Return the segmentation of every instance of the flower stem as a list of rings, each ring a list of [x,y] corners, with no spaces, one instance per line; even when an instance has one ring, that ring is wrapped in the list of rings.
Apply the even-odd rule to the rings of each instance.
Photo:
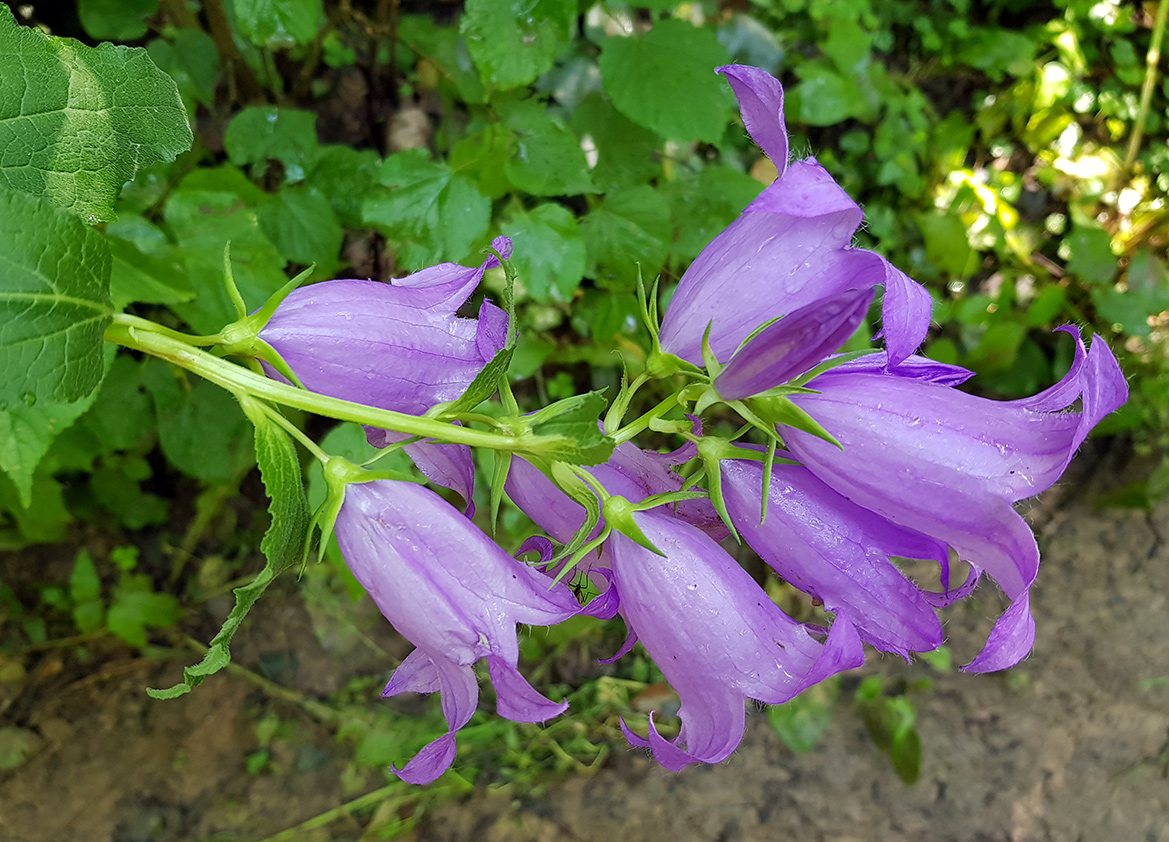
[[[1162,42],[1169,13],[1169,2],[1163,0],[1158,5],[1150,46],[1146,58],[1146,72],[1142,88],[1136,119],[1124,163],[1124,171],[1130,172],[1140,147],[1143,138],[1144,124],[1150,109],[1152,96],[1156,80]]]
[[[563,442],[563,436],[509,435],[459,426],[426,418],[363,405],[311,392],[270,379],[194,347],[187,338],[145,320],[118,314],[104,334],[107,341],[166,360],[236,394],[246,394],[256,398],[337,419],[446,442],[511,452],[540,453]]]
[[[652,421],[660,417],[677,405],[678,393],[675,392],[669,395],[658,404],[641,416],[615,432],[611,436],[618,445],[630,440],[640,433],[648,429]]]

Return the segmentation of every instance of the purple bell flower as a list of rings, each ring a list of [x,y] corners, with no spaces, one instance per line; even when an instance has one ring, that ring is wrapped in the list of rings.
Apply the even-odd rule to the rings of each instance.
[[[405,781],[419,785],[437,779],[452,763],[456,750],[455,733],[469,721],[478,703],[478,688],[473,664],[486,657],[500,715],[521,722],[541,722],[566,710],[567,702],[553,702],[537,692],[517,670],[519,653],[516,624],[552,625],[575,615],[581,608],[565,585],[550,586],[547,576],[507,555],[493,541],[434,492],[410,482],[377,480],[347,485],[334,531],[347,565],[395,629],[417,647],[394,672],[382,695],[391,696],[404,692],[442,693],[442,708],[450,731],[424,747],[403,769],[393,769]]]
[[[630,629],[630,643],[639,639],[681,700],[681,732],[672,743],[658,733],[651,713],[647,740],[635,734],[622,722],[622,729],[631,744],[651,748],[658,762],[674,772],[693,762],[715,763],[726,759],[742,741],[747,697],[775,705],[789,700],[806,688],[834,674],[863,664],[863,646],[847,617],[839,614],[824,644],[815,641],[801,624],[787,616],[729,554],[701,530],[666,514],[648,511],[633,514],[638,527],[666,556],[661,558],[618,532],[612,536],[613,584],[619,594],[622,614]]]
[[[457,399],[506,341],[507,313],[485,300],[476,320],[455,315],[480,282],[485,271],[500,264],[493,256],[476,269],[449,263],[429,267],[390,284],[361,280],[333,280],[302,287],[288,295],[258,335],[278,352],[306,388],[316,393],[419,416],[436,404]],[[470,506],[473,489],[473,469],[469,447],[421,442],[405,447],[427,478],[457,491]],[[371,428],[367,432],[371,445],[384,446],[402,436]],[[505,258],[511,254],[511,241],[500,237],[493,244]]]
[[[1016,663],[1030,651],[1035,633],[1027,598],[1038,569],[1039,553],[1034,534],[1011,503],[1040,493],[1057,480],[1093,426],[1127,400],[1127,386],[1115,358],[1105,342],[1096,337],[1088,353],[1074,329],[1066,329],[1076,337],[1076,355],[1071,370],[1059,383],[1034,397],[1004,402],[979,398],[930,379],[926,367],[913,369],[925,378],[840,367],[817,377],[808,385],[820,393],[792,395],[792,399],[840,442],[842,449],[806,432],[783,427],[780,431],[792,455],[839,495],[895,523],[946,543],[977,569],[989,572],[1013,604],[997,622],[984,649],[966,669],[973,672],[999,671]],[[1079,400],[1080,410],[1067,409]]]
[[[918,348],[928,329],[932,306],[928,292],[875,253],[848,247],[864,216],[860,209],[813,158],[788,164],[788,140],[782,112],[783,94],[781,83],[761,69],[734,65],[721,68],[738,98],[747,131],[776,165],[780,176],[729,226],[710,243],[684,273],[666,311],[659,338],[662,350],[701,365],[701,340],[709,323],[711,348],[719,360],[728,359],[760,323],[847,291],[884,286],[883,332],[893,366]]]

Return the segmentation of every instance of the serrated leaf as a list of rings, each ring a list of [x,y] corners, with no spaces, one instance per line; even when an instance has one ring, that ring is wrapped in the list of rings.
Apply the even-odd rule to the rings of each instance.
[[[467,256],[474,244],[487,233],[491,209],[491,202],[471,181],[456,173],[447,165],[430,161],[425,150],[412,149],[387,157],[382,166],[378,179],[386,189],[374,189],[363,203],[363,218],[366,223],[376,225],[390,241],[399,245],[399,262],[412,270],[443,261],[457,261]]]
[[[601,205],[591,211],[581,222],[581,231],[585,242],[588,259],[587,274],[600,285],[613,290],[630,291],[635,290],[640,271],[642,277],[655,277],[664,265],[673,231],[669,205],[659,192],[647,184],[611,193]]]
[[[499,123],[490,123],[480,131],[468,134],[457,141],[451,150],[450,167],[472,179],[483,193],[493,199],[500,198],[511,190],[512,186],[505,173],[505,168],[515,148],[515,134]]]
[[[308,184],[327,198],[342,225],[352,229],[362,226],[361,212],[363,199],[376,180],[382,162],[374,150],[358,150],[345,146],[331,145],[320,148],[316,157],[316,162],[307,177]]]
[[[317,148],[316,115],[310,111],[272,106],[253,106],[245,109],[234,117],[228,125],[224,137],[224,145],[231,163],[237,166],[252,164],[264,164],[270,159],[279,161],[284,166],[286,182],[302,181],[313,163]]]
[[[634,122],[667,138],[716,142],[721,138],[730,116],[733,100],[727,86],[714,72],[716,68],[729,63],[729,55],[714,33],[678,19],[659,20],[646,34],[632,37],[609,37],[602,40],[599,64],[605,89],[617,110]]]
[[[153,39],[145,48],[155,64],[175,81],[177,88],[187,107],[189,117],[193,118],[196,102],[208,106],[213,105],[220,61],[218,50],[211,36],[199,29],[179,29],[169,33],[166,38]]]
[[[521,190],[537,196],[556,196],[589,193],[594,190],[585,154],[578,136],[560,117],[550,113],[543,104],[533,101],[524,101],[507,108],[504,123],[515,135],[512,155],[505,165],[505,172],[509,181]]]
[[[420,87],[425,90],[438,88],[445,92],[453,88],[453,93],[466,104],[481,104],[487,101],[485,89],[465,41],[453,27],[438,24],[432,15],[402,15],[398,27],[401,51],[417,49],[416,53],[420,79]]]
[[[55,208],[47,199],[0,188],[0,380],[0,409],[41,400],[59,402],[75,401],[91,393],[101,380],[103,335],[113,313],[109,297],[110,255],[104,238],[68,213]]]
[[[540,302],[569,301],[584,275],[586,253],[578,219],[560,204],[545,203],[527,212],[517,212],[501,226],[503,234],[513,239],[514,249],[511,261],[517,271],[519,281],[530,296]]]
[[[445,413],[455,413],[471,411],[481,403],[493,395],[498,389],[500,381],[507,374],[515,348],[504,348],[497,352],[493,357],[476,376],[472,382],[461,396],[444,409]]]
[[[328,277],[336,267],[344,237],[344,232],[328,200],[314,189],[284,187],[275,198],[261,205],[258,211],[261,228],[283,256],[290,261],[304,265],[316,264],[322,275]]]
[[[0,186],[46,197],[91,224],[114,219],[113,204],[121,187],[143,167],[159,161],[168,161],[189,148],[193,138],[175,83],[154,65],[145,50],[106,43],[91,49],[71,39],[51,37],[36,29],[18,25],[8,5],[0,6]]]
[[[499,90],[505,90],[529,84],[552,67],[554,59],[571,44],[578,6],[576,0],[467,0],[459,27],[484,84]]]
[[[195,296],[184,275],[182,263],[173,253],[173,249],[166,249],[171,253],[164,257],[145,254],[132,243],[115,236],[107,236],[106,241],[112,257],[110,287],[112,303],[115,308],[120,310],[132,303],[172,304],[190,302]]]
[[[612,440],[604,435],[598,423],[608,404],[602,391],[594,391],[580,395],[576,395],[554,403],[534,414],[531,419],[533,433],[539,435],[562,436],[567,440],[565,448],[544,454],[572,464],[595,464],[608,458],[615,446]]]
[[[269,511],[272,521],[261,543],[261,549],[276,575],[301,561],[307,537],[310,514],[297,452],[290,436],[274,422],[253,409],[247,414],[255,426],[256,457],[264,485],[270,499]]]
[[[281,49],[311,42],[325,22],[324,10],[322,0],[233,0],[234,17],[239,33],[256,45],[270,49]]]
[[[591,143],[595,147],[597,158],[592,171],[593,184],[599,189],[605,191],[620,187],[642,184],[662,174],[664,140],[656,133],[634,123],[620,113],[599,93],[594,93],[582,101],[573,111],[570,126],[585,144]]]

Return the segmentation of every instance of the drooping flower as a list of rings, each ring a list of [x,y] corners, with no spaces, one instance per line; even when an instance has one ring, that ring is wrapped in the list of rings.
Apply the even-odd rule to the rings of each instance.
[[[822,374],[808,384],[819,393],[791,397],[841,443],[841,448],[805,432],[784,427],[780,431],[790,451],[816,477],[846,499],[904,527],[947,543],[964,559],[993,578],[1013,604],[998,621],[985,648],[966,669],[975,672],[999,670],[1015,664],[1030,651],[1035,633],[1027,598],[1038,569],[1039,554],[1034,535],[1011,503],[1040,493],[1056,481],[1093,426],[1127,399],[1127,386],[1115,358],[1104,341],[1095,338],[1089,353],[1074,330],[1076,355],[1071,370],[1059,383],[1034,397],[1002,402],[975,397],[932,379],[944,371],[922,366],[896,374],[845,366]],[[1080,409],[1068,411],[1078,400]]]
[[[721,488],[729,515],[742,538],[787,582],[823,602],[825,609],[848,617],[863,640],[883,650],[907,656],[909,652],[932,651],[944,641],[942,627],[933,606],[964,593],[929,594],[907,579],[890,560],[890,556],[936,560],[948,574],[948,548],[941,542],[895,524],[837,493],[800,465],[778,464],[773,466],[765,521],[760,522],[760,499],[764,465],[754,460],[727,459],[720,461]]]
[[[476,319],[458,317],[455,313],[476,288],[486,270],[499,265],[493,256],[476,269],[449,263],[429,267],[390,284],[364,280],[332,280],[299,288],[287,296],[258,335],[280,355],[306,388],[316,393],[419,416],[436,404],[457,399],[506,341],[507,313],[485,300]],[[473,480],[470,450],[465,446],[420,442],[406,447],[424,474],[439,484],[455,489],[470,504]],[[370,443],[381,447],[402,437],[383,430],[368,429]],[[500,237],[493,245],[506,258],[511,254],[511,241]]]
[[[892,365],[897,365],[920,345],[928,329],[932,304],[927,292],[876,253],[848,247],[864,216],[860,208],[813,158],[788,164],[788,141],[782,113],[783,95],[781,83],[763,70],[742,66],[721,67],[739,101],[746,129],[776,166],[780,175],[746,210],[708,245],[683,274],[663,320],[660,336],[662,350],[701,365],[701,340],[709,323],[711,348],[720,361],[729,358],[744,339],[763,322],[849,290],[865,290],[884,285],[883,330]]]
[[[636,735],[622,722],[623,731],[631,744],[650,747],[661,765],[676,771],[693,762],[717,763],[730,755],[742,740],[747,697],[775,705],[786,702],[808,687],[840,671],[859,666],[864,661],[861,642],[847,617],[839,615],[823,645],[812,638],[801,624],[787,616],[737,562],[702,530],[666,514],[647,510],[632,515],[644,535],[665,554],[664,559],[619,533],[612,535],[613,580],[630,633],[629,647],[635,639],[641,642],[681,700],[681,731],[673,743],[659,735],[651,713],[648,739]]]
[[[430,743],[402,769],[394,769],[402,779],[415,784],[432,782],[450,766],[456,752],[455,733],[468,722],[477,707],[478,689],[473,664],[486,657],[500,715],[521,722],[539,722],[565,711],[567,702],[554,702],[537,693],[518,671],[517,624],[552,625],[576,614],[580,608],[566,585],[551,586],[546,576],[507,555],[497,544],[431,490],[407,481],[378,480],[347,485],[334,532],[349,568],[394,628],[417,647],[393,674],[382,695],[391,696],[404,692],[440,693],[449,732]]]

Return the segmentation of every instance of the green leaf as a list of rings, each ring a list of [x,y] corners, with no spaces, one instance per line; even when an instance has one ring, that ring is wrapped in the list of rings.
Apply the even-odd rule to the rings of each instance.
[[[828,706],[820,696],[809,691],[805,692],[784,704],[771,707],[767,710],[767,717],[774,730],[787,747],[794,752],[801,753],[813,750],[831,723],[831,712]]]
[[[101,581],[92,558],[87,550],[81,549],[76,556],[70,579],[70,596],[74,602],[81,602],[98,598],[101,594]]]
[[[555,458],[576,464],[595,464],[608,458],[614,447],[614,442],[601,432],[599,421],[607,406],[603,391],[594,391],[566,398],[546,407],[531,416],[532,432],[538,435],[563,436],[571,441],[573,446],[564,452],[556,454]],[[576,458],[565,458],[565,453],[571,453]]]
[[[307,540],[310,515],[300,464],[294,444],[289,434],[247,401],[245,407],[248,417],[254,423],[256,456],[265,488],[270,498],[269,511],[271,523],[261,543],[261,549],[276,575],[303,560],[304,547]]]
[[[195,297],[184,274],[182,263],[169,247],[166,258],[142,253],[133,243],[114,236],[107,236],[106,242],[112,257],[110,287],[111,297],[114,308],[120,310],[133,303],[171,304],[189,302]]]
[[[126,41],[139,40],[147,31],[145,19],[158,11],[158,0],[78,0],[77,11],[79,20],[88,35],[95,40]]]
[[[697,178],[678,179],[665,185],[663,192],[670,205],[677,232],[673,247],[673,258],[689,263],[718,234],[739,216],[745,207],[764,189],[764,185],[742,172],[723,166],[706,166]]]
[[[232,0],[236,25],[238,32],[257,46],[271,49],[281,49],[311,42],[325,22],[322,0]]]
[[[1088,284],[1110,284],[1117,273],[1118,261],[1111,249],[1111,238],[1107,231],[1099,228],[1076,225],[1065,241],[1069,251],[1066,270]]]
[[[554,59],[568,47],[571,42],[578,9],[577,0],[467,0],[460,25],[460,29],[484,84],[498,90],[505,90],[529,84],[552,67]]]
[[[725,130],[733,102],[729,88],[714,72],[716,68],[729,63],[729,55],[712,31],[695,27],[687,22],[673,18],[659,21],[644,35],[629,37],[609,37],[602,40],[599,62],[604,87],[617,110],[634,122],[667,138],[683,140],[695,139],[710,143],[718,142]]]
[[[420,87],[432,89],[438,88],[445,93],[453,88],[453,94],[467,104],[481,104],[487,101],[486,93],[465,41],[453,27],[437,24],[432,15],[403,15],[399,21],[398,32],[402,50],[420,50],[415,54],[421,77]]]
[[[80,400],[70,403],[59,403],[47,400],[38,401],[31,406],[22,401],[10,403],[7,410],[0,410],[0,466],[16,486],[23,506],[28,509],[32,504],[32,487],[35,470],[55,437],[89,409],[97,395],[96,391]]]
[[[316,115],[310,111],[272,106],[253,106],[245,109],[234,117],[228,125],[224,137],[224,145],[231,163],[237,166],[258,164],[262,172],[268,160],[276,160],[284,165],[285,182],[303,181],[314,161],[317,150]]]
[[[790,119],[815,126],[834,125],[864,112],[867,106],[867,101],[862,91],[853,80],[846,78],[826,64],[808,62],[799,68],[800,83],[792,88],[786,104]]]
[[[399,245],[399,262],[408,268],[415,269],[446,260],[456,261],[467,257],[475,243],[487,234],[491,209],[491,202],[469,179],[457,174],[447,165],[430,161],[425,150],[412,149],[387,157],[378,178],[387,189],[374,189],[363,202],[363,218],[366,223],[376,225],[390,241]]]
[[[156,364],[147,368],[143,374],[157,413],[160,445],[168,460],[186,475],[212,483],[226,483],[237,481],[253,462],[248,433],[249,424],[232,394],[200,378],[190,383],[177,379],[175,370],[168,365]]]
[[[547,203],[538,206],[529,212],[518,212],[502,225],[502,233],[513,239],[514,251],[511,261],[518,273],[519,281],[531,297],[541,302],[570,300],[583,276],[585,268],[585,247],[577,218],[560,204]]]
[[[284,187],[274,199],[259,206],[260,227],[285,258],[301,265],[316,264],[323,275],[330,276],[337,264],[344,237],[344,232],[328,200],[318,192],[310,188],[296,188]]]
[[[525,101],[507,108],[504,122],[515,135],[512,157],[505,164],[505,172],[509,181],[518,188],[533,195],[544,196],[572,195],[593,192],[593,187],[586,158],[579,138],[560,117],[550,114],[543,104],[532,101]]]
[[[673,232],[669,205],[659,192],[647,184],[609,194],[602,205],[592,210],[581,222],[581,230],[586,246],[588,261],[586,273],[602,287],[624,291],[634,291],[639,276],[653,278],[659,273],[665,262]]]
[[[41,400],[60,402],[74,401],[91,393],[101,380],[103,334],[113,315],[109,297],[110,255],[104,238],[69,214],[54,207],[46,199],[0,188],[0,369],[0,409]]]
[[[450,165],[454,171],[458,172],[473,180],[481,191],[492,199],[500,198],[511,190],[512,186],[505,173],[505,169],[515,149],[515,135],[500,123],[490,123],[480,131],[470,133],[458,140],[451,150]]]
[[[168,161],[190,147],[193,137],[174,82],[153,64],[144,49],[104,44],[92,49],[70,39],[53,38],[36,29],[17,25],[10,8],[0,5],[0,186],[45,196],[90,224],[113,219],[112,207],[119,190],[141,168],[158,161]]]
[[[659,135],[634,123],[621,114],[600,93],[594,93],[582,101],[572,113],[571,126],[583,143],[595,146],[597,158],[592,171],[592,181],[598,189],[606,191],[620,187],[642,184],[662,174],[663,150],[664,142]]]
[[[349,228],[359,228],[362,224],[362,201],[376,180],[382,162],[373,150],[356,150],[348,146],[330,145],[319,148],[314,166],[307,176],[308,185],[318,191],[327,198],[341,224]]]
[[[155,64],[175,81],[179,93],[187,107],[188,115],[193,118],[195,103],[211,106],[214,102],[215,88],[218,77],[220,59],[218,50],[212,37],[199,29],[179,29],[169,33],[166,38],[153,39],[146,47],[148,54]]]
[[[0,549],[18,549],[30,543],[55,543],[65,540],[67,526],[73,518],[65,507],[61,485],[41,469],[33,478],[31,504],[26,507],[22,505],[15,485],[5,475],[0,475],[0,511],[6,512],[15,525],[12,529],[0,529]]]
[[[123,576],[115,591],[106,616],[106,625],[110,632],[132,645],[141,647],[147,644],[146,627],[167,628],[174,625],[183,616],[177,598],[170,594],[153,592],[149,578],[144,574],[128,574]]]
[[[998,27],[974,27],[963,40],[955,57],[959,61],[985,72],[993,81],[998,82],[1008,73],[1015,76],[1025,76],[1032,73],[1037,44],[1041,42],[1022,32],[1015,32]]]
[[[961,364],[980,374],[1011,369],[1015,364],[1022,343],[1028,328],[1022,323],[1011,321],[1004,321],[991,324],[982,336],[977,346],[967,355]]]
[[[1092,289],[1092,298],[1100,316],[1111,323],[1119,325],[1124,332],[1136,336],[1147,337],[1151,334],[1150,317],[1169,309],[1169,274],[1163,262],[1146,249],[1140,249],[1131,258],[1125,278],[1126,288],[1122,291],[1112,287]]]
[[[80,423],[94,435],[104,453],[137,448],[155,429],[153,404],[143,385],[143,362],[126,353],[116,354],[90,409]]]
[[[974,252],[967,238],[967,226],[956,215],[939,212],[920,213],[916,219],[926,245],[926,258],[945,275],[954,278],[967,278],[977,265],[973,260]]]

